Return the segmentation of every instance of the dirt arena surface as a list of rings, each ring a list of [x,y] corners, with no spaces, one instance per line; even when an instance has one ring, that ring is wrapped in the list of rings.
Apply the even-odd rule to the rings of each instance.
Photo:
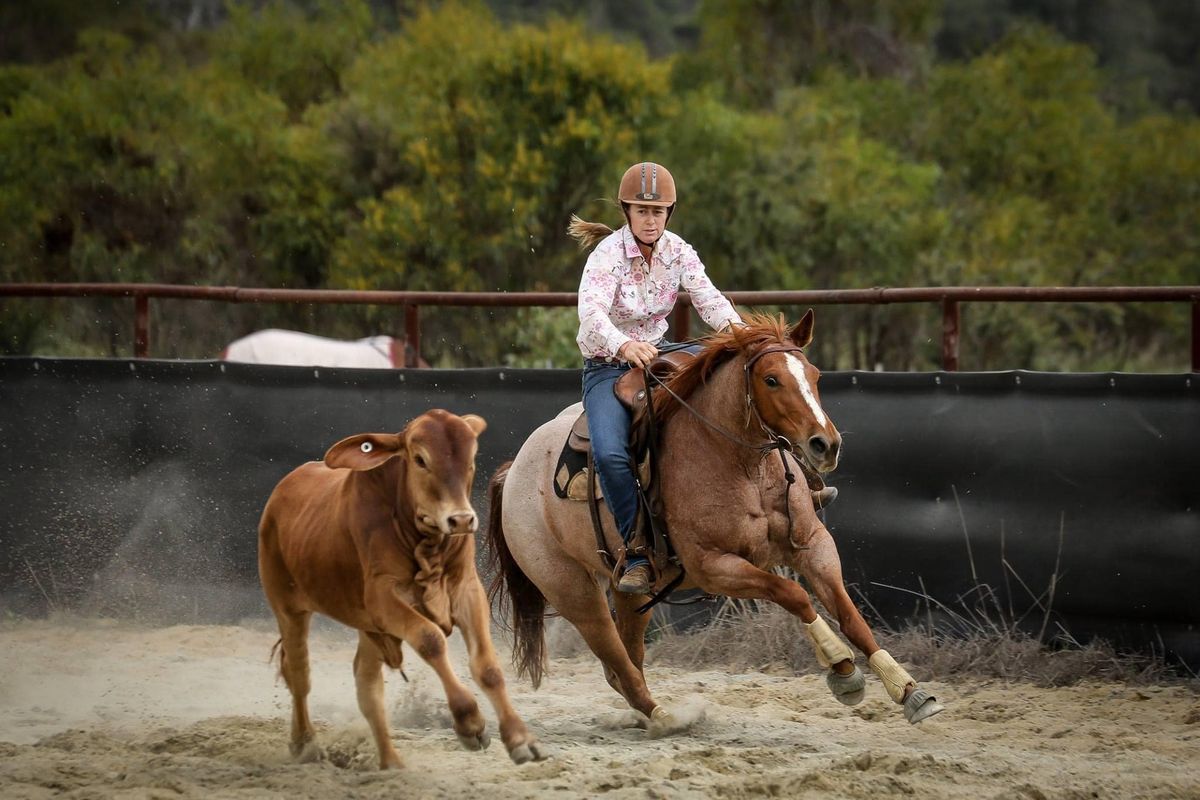
[[[698,720],[685,734],[653,740],[636,727],[590,655],[557,656],[540,691],[509,678],[515,705],[554,754],[548,761],[518,767],[510,762],[498,741],[481,754],[461,750],[453,736],[440,687],[433,673],[411,656],[405,664],[410,683],[388,672],[388,699],[394,738],[407,766],[402,772],[378,773],[366,724],[357,711],[351,669],[355,634],[329,624],[314,630],[311,706],[328,759],[316,765],[292,765],[286,747],[290,698],[266,658],[277,635],[266,620],[231,626],[140,627],[118,622],[68,619],[0,623],[0,798],[80,797],[161,798],[267,797],[306,798],[484,797],[741,798],[770,796],[802,798],[1200,798],[1200,697],[1190,687],[1092,683],[1048,690],[1021,683],[957,681],[925,683],[946,703],[947,711],[917,727],[909,726],[871,675],[865,703],[849,709],[832,700],[820,675],[682,669],[649,664],[647,674],[658,698]],[[458,635],[452,653],[461,675],[468,676]],[[494,733],[494,716],[482,695],[476,692]]]

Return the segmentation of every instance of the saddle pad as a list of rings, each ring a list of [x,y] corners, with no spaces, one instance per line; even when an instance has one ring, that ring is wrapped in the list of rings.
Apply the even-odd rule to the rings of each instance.
[[[590,476],[587,466],[589,450],[585,449],[581,451],[573,445],[573,439],[569,436],[562,449],[555,469],[552,482],[556,497],[581,501],[587,501],[587,482]],[[602,492],[597,481],[596,492],[597,498],[602,498]]]

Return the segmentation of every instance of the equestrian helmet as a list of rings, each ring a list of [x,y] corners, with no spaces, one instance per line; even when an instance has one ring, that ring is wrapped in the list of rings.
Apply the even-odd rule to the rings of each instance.
[[[630,167],[625,173],[621,181],[618,193],[618,199],[623,204],[634,204],[665,207],[673,207],[676,202],[676,189],[675,182],[670,172],[664,167],[653,162],[641,162]]]

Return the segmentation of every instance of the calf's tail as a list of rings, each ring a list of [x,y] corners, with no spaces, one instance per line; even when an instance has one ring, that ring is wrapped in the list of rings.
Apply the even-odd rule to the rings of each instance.
[[[489,598],[493,605],[502,604],[507,596],[511,610],[511,629],[514,635],[513,662],[518,676],[525,675],[530,679],[534,688],[538,688],[547,666],[544,632],[545,598],[537,587],[523,571],[512,556],[503,530],[502,499],[504,484],[512,461],[502,465],[491,478],[488,488],[489,514],[488,531],[489,563],[493,576],[489,590]]]

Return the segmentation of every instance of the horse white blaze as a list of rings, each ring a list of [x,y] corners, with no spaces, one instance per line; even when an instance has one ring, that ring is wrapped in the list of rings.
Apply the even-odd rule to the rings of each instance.
[[[802,395],[812,411],[817,422],[822,427],[826,427],[827,419],[815,396],[812,386],[806,376],[804,366],[800,359],[789,352],[786,356],[789,371],[796,379]]]

